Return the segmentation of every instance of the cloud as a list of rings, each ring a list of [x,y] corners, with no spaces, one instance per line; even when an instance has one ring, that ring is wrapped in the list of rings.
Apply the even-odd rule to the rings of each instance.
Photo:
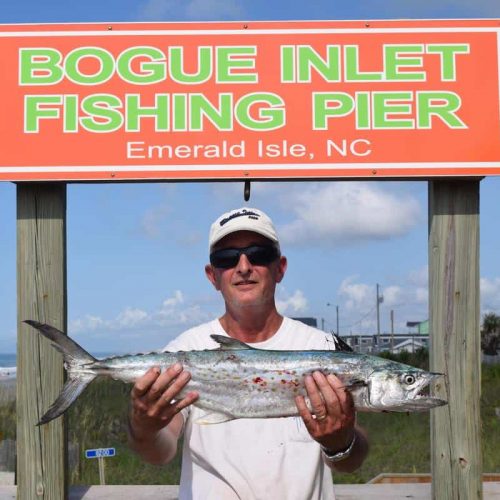
[[[308,307],[308,302],[304,294],[301,290],[296,290],[292,295],[288,295],[284,289],[280,288],[278,294],[283,297],[277,298],[276,304],[278,311],[282,314],[290,315],[305,312]]]
[[[419,303],[423,304],[427,304],[429,299],[429,293],[428,288],[419,287],[415,289],[415,300]]]
[[[144,311],[140,309],[134,308],[127,308],[119,314],[116,319],[116,323],[120,326],[126,328],[131,328],[139,324],[147,318],[148,314]]]
[[[339,286],[337,293],[339,299],[340,315],[340,334],[355,333],[375,333],[377,328],[376,285],[364,283],[359,280],[359,276],[353,275],[344,279]],[[427,289],[416,289],[410,278],[416,272],[410,272],[408,277],[401,278],[400,282],[387,284],[381,287],[379,292],[383,299],[379,308],[381,332],[389,332],[391,328],[390,321],[390,311],[394,311],[396,332],[406,331],[406,322],[410,321],[427,319],[428,315],[427,299]]]
[[[370,240],[382,240],[404,235],[422,220],[421,208],[417,200],[407,194],[399,196],[372,184],[357,182],[344,182],[340,183],[316,184],[291,192],[288,197],[287,205],[295,219],[279,228],[282,241],[291,244],[318,244],[337,245]]]
[[[163,300],[160,307],[149,311],[127,306],[113,318],[103,318],[93,315],[86,315],[71,321],[69,327],[71,335],[93,332],[100,335],[110,331],[132,332],[139,331],[147,331],[165,328],[176,330],[178,334],[183,330],[212,319],[215,315],[209,310],[212,308],[205,309],[198,304],[188,301],[180,290],[175,290],[171,296]]]
[[[139,19],[146,21],[181,21],[185,20],[189,21],[241,19],[245,17],[243,7],[235,0],[190,0],[186,1],[174,0],[149,0],[141,6],[139,13]]]
[[[173,308],[178,305],[184,303],[184,297],[181,291],[177,289],[174,293],[173,297],[168,298],[164,300],[162,305],[164,309],[168,309]]]
[[[483,312],[494,312],[500,310],[500,278],[481,278],[480,281],[481,304]]]
[[[409,272],[407,278],[403,277],[400,282],[386,284],[380,288],[384,299],[380,306],[381,331],[390,331],[389,311],[394,310],[396,318],[396,331],[405,330],[407,321],[418,321],[428,319],[429,311],[428,307],[429,295],[427,272],[427,265]],[[354,333],[374,333],[376,329],[376,289],[374,284],[368,284],[361,281],[359,276],[353,275],[345,278],[338,287],[337,294],[341,320],[340,329],[342,334],[347,334],[350,330]],[[481,305],[481,314],[492,312],[500,313],[500,277],[487,278],[483,277],[480,281]]]
[[[387,306],[393,306],[398,304],[402,299],[404,292],[401,286],[392,285],[387,287],[383,291],[383,303]]]
[[[361,283],[355,283],[354,281],[360,277],[356,276],[350,276],[342,281],[339,287],[338,294],[344,301],[344,305],[350,310],[365,311],[372,308],[375,303],[375,286]]]

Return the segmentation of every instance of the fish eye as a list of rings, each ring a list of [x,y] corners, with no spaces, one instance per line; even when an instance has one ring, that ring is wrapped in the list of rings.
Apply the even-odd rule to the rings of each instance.
[[[416,380],[415,376],[410,374],[406,374],[403,376],[403,380],[405,384],[410,385],[414,384]]]

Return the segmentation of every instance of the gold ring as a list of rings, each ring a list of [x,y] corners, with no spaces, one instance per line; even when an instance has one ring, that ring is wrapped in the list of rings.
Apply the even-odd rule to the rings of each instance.
[[[327,414],[326,414],[319,416],[315,415],[315,419],[318,421],[321,421],[327,418]]]

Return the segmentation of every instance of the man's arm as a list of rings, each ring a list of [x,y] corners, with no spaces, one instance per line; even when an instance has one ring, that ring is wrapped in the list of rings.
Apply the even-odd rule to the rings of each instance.
[[[307,429],[310,434],[321,446],[323,450],[323,457],[328,466],[340,472],[352,472],[361,466],[369,451],[369,446],[366,432],[361,428],[355,425],[356,415],[352,398],[339,379],[332,375],[325,376],[320,372],[314,372],[313,375],[305,377],[305,386],[311,407],[311,411],[307,406],[303,396],[297,396],[296,401],[297,407]],[[329,460],[326,456],[333,456],[349,449],[352,445],[350,452],[344,459],[337,461]]]
[[[161,373],[159,367],[153,367],[136,381],[131,393],[131,406],[129,416],[128,440],[129,446],[148,462],[155,464],[166,464],[174,458],[177,448],[177,442],[183,428],[184,419],[180,411],[194,402],[199,397],[197,392],[189,392],[184,398],[178,399],[179,393],[190,380],[190,373],[183,371],[182,366],[177,363]]]

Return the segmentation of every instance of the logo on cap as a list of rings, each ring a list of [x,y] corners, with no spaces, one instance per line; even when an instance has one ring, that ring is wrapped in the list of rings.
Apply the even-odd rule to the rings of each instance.
[[[227,223],[236,218],[244,216],[247,216],[252,219],[258,220],[260,216],[260,214],[251,211],[243,210],[244,211],[239,211],[232,214],[226,218],[222,219],[220,222],[220,226],[224,226]]]

